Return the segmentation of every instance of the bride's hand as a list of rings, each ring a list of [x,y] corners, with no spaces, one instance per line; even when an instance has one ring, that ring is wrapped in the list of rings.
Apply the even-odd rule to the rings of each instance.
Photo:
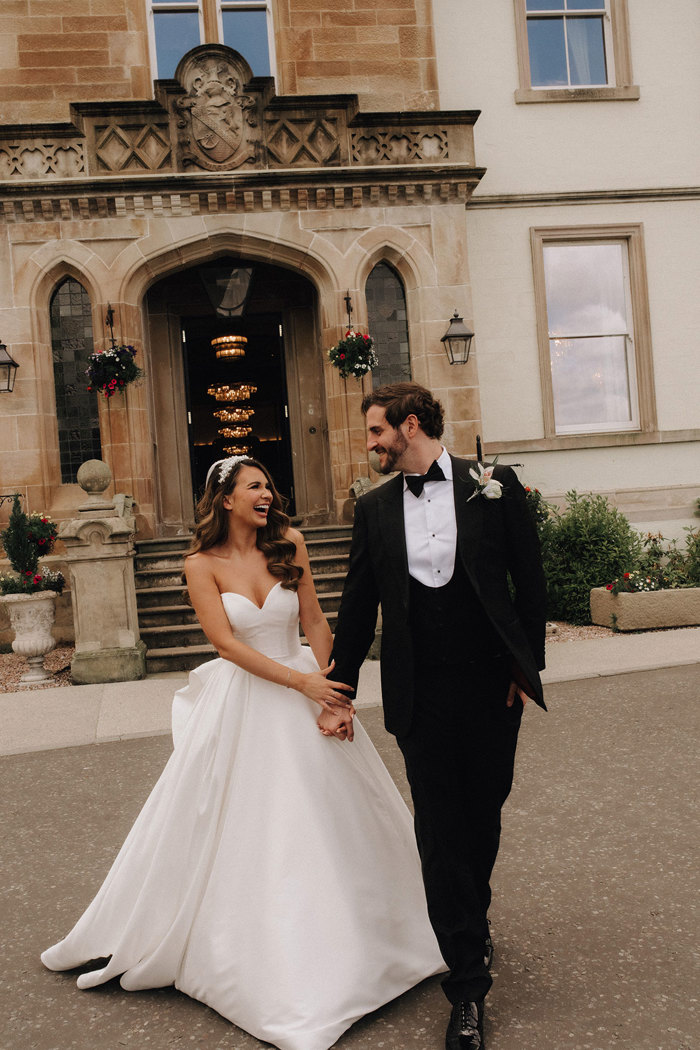
[[[347,740],[351,741],[354,739],[353,722],[353,718],[355,714],[355,710],[352,706],[348,712],[344,711],[332,714],[326,710],[322,711],[317,721],[318,728],[324,736],[332,736],[342,741]]]
[[[328,681],[328,676],[333,669],[335,662],[331,661],[330,665],[322,670],[301,675],[299,683],[295,687],[311,700],[332,714],[338,714],[339,710],[346,712],[353,706],[344,695],[342,691],[353,692],[353,687],[344,683]]]

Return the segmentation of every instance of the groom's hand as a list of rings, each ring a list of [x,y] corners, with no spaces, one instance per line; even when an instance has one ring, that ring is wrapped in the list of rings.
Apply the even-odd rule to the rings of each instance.
[[[511,680],[507,696],[506,705],[511,708],[517,695],[519,696],[524,706],[532,696],[531,687],[525,676],[517,663],[513,660],[510,668]]]
[[[506,705],[508,707],[512,707],[516,697],[519,696],[522,701],[524,707],[530,698],[518,685],[515,681],[511,680],[507,696]]]

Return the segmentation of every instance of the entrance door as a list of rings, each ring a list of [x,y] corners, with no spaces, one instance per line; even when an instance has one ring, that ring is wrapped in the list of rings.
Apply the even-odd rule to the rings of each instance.
[[[224,449],[244,445],[269,468],[281,493],[289,500],[288,510],[310,524],[323,524],[331,519],[332,496],[322,352],[319,345],[316,292],[304,275],[265,263],[224,255],[164,277],[150,288],[146,300],[149,333],[148,360],[156,473],[154,479],[158,534],[166,535],[192,530],[195,501],[201,492],[210,463],[229,454]],[[242,268],[251,271],[250,285],[242,303],[235,287],[225,301],[234,305],[226,314],[212,294],[212,275],[228,289],[225,276]],[[245,357],[218,360],[210,340],[223,334],[243,334],[247,340]],[[245,383],[257,387],[247,402],[218,401],[207,391],[217,383]],[[213,414],[247,404],[253,413],[242,425],[252,428],[240,437],[222,435],[219,430],[237,425]]]
[[[236,318],[235,324],[222,324],[221,320],[211,316],[182,318],[182,330],[190,453],[193,487],[197,499],[202,494],[209,466],[216,460],[234,454],[248,454],[261,461],[270,471],[280,492],[288,502],[288,514],[296,513],[292,466],[288,400],[285,373],[281,314],[269,313]],[[231,359],[218,359],[210,340],[225,334],[235,334],[246,338],[244,356]],[[251,387],[250,395],[232,401],[226,394],[227,385],[236,393]],[[238,414],[248,418],[235,419]]]

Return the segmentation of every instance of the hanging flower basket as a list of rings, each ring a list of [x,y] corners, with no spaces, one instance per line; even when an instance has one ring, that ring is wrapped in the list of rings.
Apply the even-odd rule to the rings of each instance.
[[[142,377],[144,373],[135,363],[136,349],[130,345],[115,345],[105,350],[98,350],[90,355],[86,375],[88,379],[88,391],[97,390],[101,392],[105,398],[111,398],[114,394],[122,391],[129,385]]]
[[[341,340],[328,350],[328,357],[332,365],[337,368],[342,378],[352,376],[359,379],[378,364],[378,360],[374,347],[374,340],[368,335],[362,334],[349,329]]]

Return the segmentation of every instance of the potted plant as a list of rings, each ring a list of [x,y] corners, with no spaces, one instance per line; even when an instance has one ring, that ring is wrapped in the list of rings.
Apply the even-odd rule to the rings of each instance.
[[[337,368],[342,378],[350,376],[360,378],[378,364],[378,360],[374,347],[374,342],[371,336],[357,332],[349,328],[342,339],[327,351],[328,357],[332,365]]]
[[[648,534],[644,540],[644,552],[637,567],[625,572],[604,587],[598,587],[591,590],[590,598],[592,623],[625,631],[696,625],[700,623],[700,532],[689,529],[685,551],[679,550],[675,540],[665,545],[664,537],[660,534]]]
[[[110,348],[93,352],[89,357],[89,363],[86,373],[88,380],[88,391],[98,390],[109,400],[115,393],[122,392],[128,385],[143,377],[143,372],[135,363],[136,350],[133,346],[114,343]]]
[[[43,666],[44,656],[56,645],[51,631],[55,615],[55,598],[62,592],[65,582],[63,575],[39,565],[39,558],[51,554],[57,535],[57,525],[46,516],[38,513],[27,514],[22,511],[18,496],[15,496],[8,525],[1,535],[4,548],[13,570],[12,574],[0,574],[0,599],[6,607],[15,636],[11,646],[15,652],[28,658],[29,667],[20,680],[20,687],[48,681],[51,677]]]

